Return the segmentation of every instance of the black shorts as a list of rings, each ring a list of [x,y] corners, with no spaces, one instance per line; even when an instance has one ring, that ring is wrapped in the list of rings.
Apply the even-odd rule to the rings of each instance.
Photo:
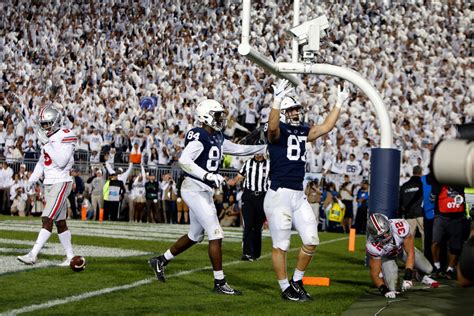
[[[433,229],[433,242],[442,242],[443,240],[447,240],[450,250],[460,251],[462,249],[463,241],[463,235],[464,219],[463,217],[455,218],[447,217],[440,215],[436,215],[434,220]]]
[[[353,218],[353,201],[351,200],[342,200],[345,206],[345,211],[344,218]]]

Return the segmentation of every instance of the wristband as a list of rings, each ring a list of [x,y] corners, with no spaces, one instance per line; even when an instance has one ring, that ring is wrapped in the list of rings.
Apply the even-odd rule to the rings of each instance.
[[[282,100],[281,98],[275,98],[272,104],[272,108],[276,110],[280,111],[280,108]]]
[[[389,292],[390,292],[390,291],[385,284],[383,284],[379,287],[379,291],[380,291],[382,295],[384,295]]]
[[[408,268],[406,268],[405,271],[404,278],[402,279],[406,280],[410,280],[410,281],[412,280],[412,276],[413,270]]]

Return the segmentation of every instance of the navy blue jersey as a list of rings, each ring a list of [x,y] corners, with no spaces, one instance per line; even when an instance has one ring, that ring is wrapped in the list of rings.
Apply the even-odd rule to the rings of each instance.
[[[201,143],[204,148],[201,153],[194,161],[197,165],[208,172],[213,173],[218,173],[223,153],[222,149],[223,145],[224,139],[223,133],[219,131],[211,134],[202,127],[197,127],[188,131],[185,138],[185,147],[190,142],[197,141]],[[204,183],[212,187],[214,186],[214,182],[204,181],[185,172],[187,176],[191,177]]]
[[[278,142],[274,144],[268,143],[268,148],[270,159],[270,171],[271,189],[276,190],[280,187],[296,190],[303,190],[303,182],[305,173],[306,153],[306,142],[310,128],[304,125],[294,126],[280,122],[280,136]]]

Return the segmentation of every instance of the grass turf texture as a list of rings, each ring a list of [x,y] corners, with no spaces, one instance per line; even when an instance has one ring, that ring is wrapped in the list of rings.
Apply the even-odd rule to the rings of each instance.
[[[167,266],[166,274],[169,278],[166,283],[161,283],[154,279],[154,275],[146,261],[155,253],[164,251],[172,244],[168,241],[148,241],[81,236],[75,236],[72,228],[74,245],[91,245],[140,250],[151,253],[145,256],[114,258],[91,257],[87,258],[87,267],[84,272],[76,273],[68,268],[48,267],[0,275],[0,282],[2,291],[0,313],[32,305],[111,287],[129,284],[142,280],[151,280],[143,285],[74,302],[34,311],[34,315],[71,314],[81,313],[94,314],[234,314],[264,315],[273,314],[302,314],[306,315],[324,314],[339,315],[345,310],[371,286],[367,269],[363,267],[364,249],[364,237],[357,236],[355,254],[347,251],[348,239],[323,244],[319,247],[312,263],[306,273],[307,276],[322,276],[331,278],[331,287],[306,287],[315,300],[311,302],[299,303],[283,301],[280,297],[280,292],[271,264],[271,238],[264,238],[262,259],[254,262],[239,261],[241,254],[241,244],[236,242],[226,242],[224,238],[223,249],[224,272],[230,285],[244,292],[241,297],[217,295],[212,292],[213,280],[205,242],[195,246],[179,256]],[[2,224],[0,221],[0,233],[3,238],[35,241],[36,233],[26,232],[2,231]],[[292,249],[288,255],[288,271],[290,278],[296,262],[297,250],[301,243],[298,235],[292,235]],[[340,234],[320,233],[321,242],[348,236]],[[40,259],[48,259],[60,262],[62,257],[40,255]],[[198,270],[189,274],[177,275],[181,271]],[[16,256],[18,253],[0,253],[0,256]],[[54,233],[50,241],[59,242]],[[0,217],[0,220],[11,220],[11,217]],[[0,244],[0,247],[7,247],[12,245]],[[38,231],[41,225],[38,218]]]

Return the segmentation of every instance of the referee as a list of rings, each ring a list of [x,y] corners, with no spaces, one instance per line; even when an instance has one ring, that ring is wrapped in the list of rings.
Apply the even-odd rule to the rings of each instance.
[[[246,161],[236,177],[233,180],[237,183],[243,180],[242,210],[243,224],[244,229],[243,234],[243,253],[242,260],[247,261],[253,261],[259,258],[261,254],[262,227],[265,220],[265,215],[263,207],[265,194],[268,188],[268,178],[270,166],[269,161],[265,158],[263,154],[256,154],[254,157]]]

